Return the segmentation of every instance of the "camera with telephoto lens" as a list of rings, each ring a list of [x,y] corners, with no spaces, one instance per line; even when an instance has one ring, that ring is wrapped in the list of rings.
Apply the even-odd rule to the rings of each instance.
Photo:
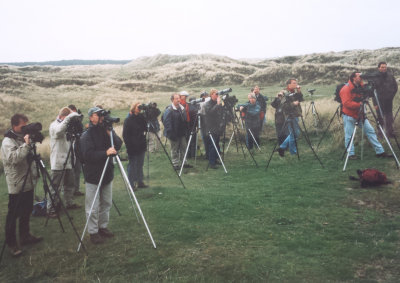
[[[230,96],[229,94],[232,90],[232,88],[228,88],[223,90],[218,91],[218,95],[222,95],[221,98],[223,101],[226,107],[230,108],[234,107],[234,106],[238,101],[239,100],[235,97],[237,96]]]
[[[34,123],[31,123],[21,128],[23,136],[28,134],[32,142],[35,143],[37,142],[42,143],[44,137],[41,132],[42,128],[42,124],[38,122]]]
[[[66,133],[66,137],[68,141],[69,141],[79,136],[83,133],[84,128],[82,123],[83,119],[84,116],[80,113],[80,109],[76,112],[81,115],[77,116],[75,116],[71,118],[70,119],[67,126]]]
[[[352,93],[360,95],[358,96],[353,98],[353,101],[358,102],[360,102],[374,96],[374,88],[375,90],[373,83],[369,83],[362,86],[356,87],[350,91],[352,92]]]
[[[138,106],[139,110],[142,110],[143,115],[146,121],[155,120],[161,113],[161,112],[157,107],[157,103],[153,102],[149,102],[148,104],[142,104]]]
[[[97,113],[99,117],[104,117],[103,121],[103,125],[107,128],[112,128],[112,124],[114,123],[118,123],[120,120],[120,118],[110,116],[111,112],[112,111],[103,109],[101,111],[95,112]]]

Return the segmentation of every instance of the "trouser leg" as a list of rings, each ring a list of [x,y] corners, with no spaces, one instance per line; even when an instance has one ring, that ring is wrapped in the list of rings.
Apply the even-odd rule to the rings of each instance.
[[[107,228],[109,221],[109,216],[110,210],[112,206],[112,182],[111,182],[103,186],[102,187],[100,193],[99,209],[98,226],[100,228]]]
[[[25,192],[22,193],[21,206],[21,215],[19,221],[19,232],[20,238],[23,238],[29,236],[30,232],[29,221],[30,223],[30,218],[33,208],[33,204],[34,192],[35,191],[32,190]]]

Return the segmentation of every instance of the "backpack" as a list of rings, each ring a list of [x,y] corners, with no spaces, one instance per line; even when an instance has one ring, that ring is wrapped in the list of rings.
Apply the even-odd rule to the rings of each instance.
[[[32,212],[32,216],[38,217],[42,216],[46,216],[47,206],[47,201],[45,198],[44,200],[40,202],[36,202],[33,206]]]
[[[347,83],[343,83],[341,84],[340,84],[336,86],[334,101],[335,101],[341,104],[342,103],[341,99],[340,94],[341,89],[346,85],[348,85]]]
[[[355,180],[359,180],[361,184],[361,187],[378,186],[383,184],[387,184],[391,183],[387,178],[385,173],[373,168],[367,168],[369,169],[361,170],[357,170],[357,175],[358,173],[359,178],[357,178],[350,176],[350,179]]]

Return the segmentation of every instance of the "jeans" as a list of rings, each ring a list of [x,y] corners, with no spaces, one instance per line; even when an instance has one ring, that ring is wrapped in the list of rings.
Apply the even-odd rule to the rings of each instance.
[[[99,228],[107,228],[109,220],[109,215],[112,204],[112,182],[101,186],[97,195],[93,208],[91,216],[88,222],[88,230],[89,234],[94,234],[98,233]],[[91,184],[86,182],[85,206],[86,218],[88,219],[91,207],[95,197],[98,184]]]
[[[375,131],[367,119],[364,122],[364,132],[374,149],[376,153],[376,154],[380,154],[384,152],[384,149],[378,140]],[[344,131],[345,137],[345,147],[347,148],[351,139],[355,126],[357,119],[354,118],[350,116],[343,114]],[[349,156],[354,155],[354,142],[349,150],[350,151]],[[363,123],[361,121],[358,126],[361,128],[361,127]]]
[[[295,118],[288,118],[286,121],[286,127],[289,131],[289,134],[280,146],[281,148],[286,149],[289,145],[289,150],[291,154],[295,154],[297,153],[296,140],[300,133],[300,129],[298,123],[299,118],[297,117]]]
[[[128,178],[130,183],[133,188],[134,184],[138,182],[143,182],[143,168],[145,156],[145,152],[142,152],[142,153],[134,155],[129,155],[128,174]]]

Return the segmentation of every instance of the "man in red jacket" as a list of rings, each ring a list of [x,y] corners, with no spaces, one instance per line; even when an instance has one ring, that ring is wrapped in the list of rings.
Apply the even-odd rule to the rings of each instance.
[[[382,145],[378,140],[374,129],[366,118],[363,122],[362,104],[361,102],[362,95],[354,91],[359,88],[363,88],[363,81],[361,77],[361,73],[357,72],[353,72],[350,76],[348,83],[341,88],[340,95],[341,99],[343,108],[342,107],[345,138],[345,147],[347,148],[351,139],[354,129],[355,125],[357,121],[359,122],[358,126],[364,126],[364,131],[369,141],[375,150],[377,157],[392,157],[385,153]],[[358,159],[354,152],[354,143],[349,150],[349,159]]]

